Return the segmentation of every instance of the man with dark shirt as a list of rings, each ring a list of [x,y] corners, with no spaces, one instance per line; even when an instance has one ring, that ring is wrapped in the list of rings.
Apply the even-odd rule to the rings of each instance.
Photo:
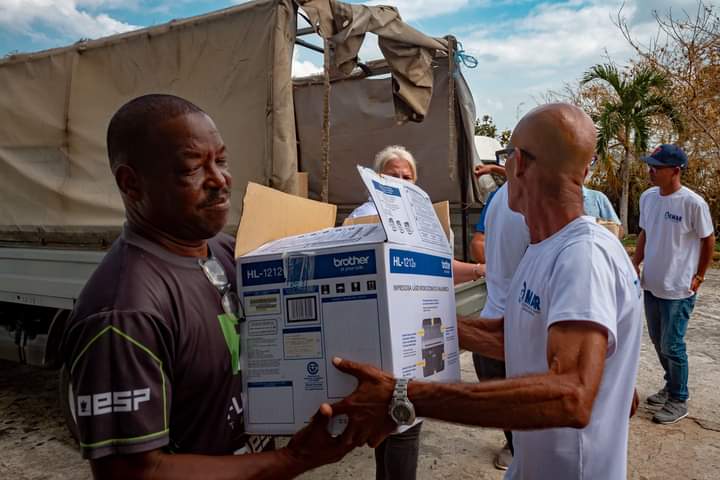
[[[290,478],[314,467],[338,460],[351,449],[352,439],[330,437],[327,432],[328,416],[320,413],[282,449],[270,451],[244,434],[242,410],[235,290],[235,269],[232,237],[219,233],[227,222],[231,182],[225,145],[211,118],[191,102],[169,95],[147,95],[128,102],[111,118],[106,139],[110,164],[126,208],[127,225],[83,290],[64,335],[61,350],[71,381],[70,404],[79,434],[82,455],[89,459],[95,478],[225,478],[242,479]]]

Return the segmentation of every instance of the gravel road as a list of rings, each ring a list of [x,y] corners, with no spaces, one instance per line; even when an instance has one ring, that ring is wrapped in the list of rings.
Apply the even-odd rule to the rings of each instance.
[[[652,412],[643,406],[631,422],[628,478],[636,480],[654,480],[678,478],[701,480],[714,480],[720,477],[720,410],[718,396],[720,381],[720,270],[711,270],[700,293],[687,335],[690,364],[690,417],[676,425],[661,426],[651,423]],[[88,466],[81,458],[64,426],[57,404],[57,373],[0,361],[0,479],[36,479],[79,480],[91,478]],[[501,479],[503,474],[492,467],[492,457],[504,439],[501,432],[486,429],[465,427],[427,420],[423,430],[418,479],[422,480],[459,479]],[[327,466],[304,475],[302,480],[361,479],[374,479],[374,464],[371,450],[363,448],[354,451],[338,464]],[[660,387],[662,374],[653,349],[645,332],[637,387],[642,399]],[[462,354],[463,380],[475,381],[469,354]]]

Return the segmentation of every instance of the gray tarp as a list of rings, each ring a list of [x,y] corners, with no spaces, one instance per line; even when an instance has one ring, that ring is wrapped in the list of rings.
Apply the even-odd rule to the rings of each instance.
[[[47,52],[14,56],[0,63],[0,230],[4,233],[39,232],[87,227],[118,227],[123,220],[123,207],[108,165],[105,147],[105,133],[110,116],[127,100],[146,93],[173,93],[195,102],[213,117],[230,151],[234,179],[232,223],[238,223],[242,195],[248,180],[288,189],[298,168],[290,72],[296,16],[291,0],[260,0],[219,12]]]
[[[416,158],[418,165],[418,183],[436,202],[446,200],[458,204],[461,200],[460,178],[450,179],[448,164],[449,140],[448,111],[448,67],[445,58],[435,65],[433,96],[424,122],[398,125],[394,117],[391,82],[389,78],[352,79],[334,82],[331,91],[331,108],[329,202],[341,205],[357,204],[367,200],[367,193],[354,168],[357,164],[372,167],[375,154],[386,146],[396,144],[405,146]],[[296,82],[294,97],[300,148],[300,169],[309,173],[311,198],[320,199],[322,171],[320,149],[322,123],[323,85],[299,78]],[[456,140],[462,144],[457,150],[457,172],[462,172],[468,180],[474,153],[472,130],[475,117],[473,102],[463,78],[456,76],[456,96],[459,108]]]
[[[297,0],[298,4],[308,13],[320,36],[331,41],[333,49],[333,65],[344,74],[350,74],[357,64],[357,55],[367,32],[375,33],[379,38],[379,46],[390,68],[393,79],[392,89],[395,93],[396,118],[401,121],[409,120],[422,121],[429,109],[433,86],[432,61],[438,51],[448,53],[447,40],[426,36],[403,22],[395,7],[355,5],[333,0]]]

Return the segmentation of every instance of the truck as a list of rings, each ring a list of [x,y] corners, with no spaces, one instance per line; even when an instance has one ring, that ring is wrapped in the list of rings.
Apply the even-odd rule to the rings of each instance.
[[[243,190],[249,181],[338,204],[341,215],[366,200],[353,172],[356,164],[369,165],[375,153],[387,144],[403,144],[416,154],[421,185],[434,199],[450,201],[456,237],[456,257],[468,258],[468,216],[479,211],[478,206],[489,186],[478,184],[471,172],[477,157],[473,141],[474,102],[457,63],[453,37],[438,39],[426,36],[403,23],[395,10],[316,0],[257,0],[223,10],[126,33],[36,53],[13,54],[0,61],[0,307],[0,359],[53,368],[61,366],[57,348],[63,328],[84,285],[120,231],[124,220],[123,206],[107,161],[104,136],[111,115],[127,100],[146,93],[173,93],[196,103],[214,119],[230,151],[234,204],[227,231],[234,234],[241,214]],[[337,37],[348,29],[348,17],[354,32],[361,27],[375,32],[386,45],[416,48],[417,58],[426,62],[424,73],[405,69],[392,54],[374,62],[360,63]],[[324,73],[304,78],[292,78],[293,48],[308,48],[323,55]],[[466,285],[457,290],[459,310],[467,314],[482,305],[482,287]],[[360,26],[367,13],[387,15],[395,27],[391,33],[372,24]],[[307,19],[308,27],[298,27],[298,17]]]

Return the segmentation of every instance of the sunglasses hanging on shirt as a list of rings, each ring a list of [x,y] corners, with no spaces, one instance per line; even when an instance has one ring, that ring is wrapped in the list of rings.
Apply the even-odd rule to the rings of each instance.
[[[240,320],[244,320],[244,315],[241,315],[240,308],[240,303],[236,292],[232,291],[231,286],[224,269],[218,260],[213,256],[207,259],[199,259],[198,262],[205,275],[212,285],[217,289],[221,296],[221,302],[223,310],[225,314],[231,315]]]

